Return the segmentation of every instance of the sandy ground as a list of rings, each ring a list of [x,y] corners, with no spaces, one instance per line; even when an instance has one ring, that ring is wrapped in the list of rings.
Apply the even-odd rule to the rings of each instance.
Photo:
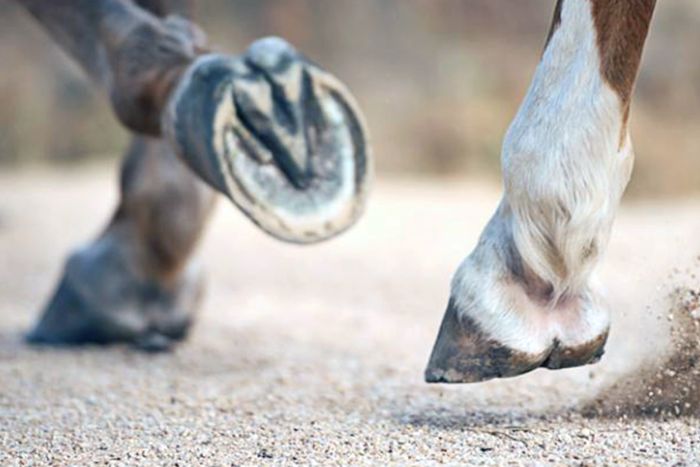
[[[210,273],[208,295],[192,337],[171,355],[145,355],[126,348],[54,350],[28,348],[21,340],[56,281],[67,250],[97,234],[115,201],[114,174],[105,166],[64,173],[40,172],[0,175],[0,464],[83,464],[91,462],[166,464],[386,464],[445,463],[700,464],[700,423],[699,419],[584,418],[572,407],[594,396],[601,388],[660,353],[666,344],[663,316],[666,296],[676,279],[697,266],[700,249],[700,201],[624,205],[600,276],[608,290],[615,321],[607,356],[597,366],[553,372],[541,370],[519,378],[464,386],[430,386],[422,383],[422,373],[446,303],[450,275],[472,247],[498,200],[498,188],[478,183],[379,181],[368,214],[352,232],[328,244],[304,248],[280,244],[260,233],[229,205],[221,203],[201,251]]]

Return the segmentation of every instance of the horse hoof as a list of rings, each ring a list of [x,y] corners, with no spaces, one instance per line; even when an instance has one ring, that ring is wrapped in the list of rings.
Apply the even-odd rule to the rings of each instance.
[[[191,65],[180,81],[170,100],[163,124],[166,136],[184,161],[211,186],[228,197],[256,224],[269,234],[281,240],[298,243],[319,242],[339,234],[354,224],[363,212],[371,173],[370,154],[363,119],[352,96],[342,83],[307,60],[290,45],[278,38],[266,38],[253,43],[243,56],[233,57],[211,54],[202,56]]]
[[[26,336],[27,343],[38,345],[69,346],[89,344],[104,344],[126,343],[147,351],[162,351],[171,348],[175,342],[183,339],[187,334],[192,322],[192,310],[198,305],[202,286],[198,271],[187,271],[179,281],[167,287],[130,273],[118,250],[111,248],[109,240],[80,251],[69,259],[59,285],[34,328]]]
[[[560,369],[596,363],[602,357],[608,334],[607,328],[597,337],[582,344],[572,346],[564,345],[555,338],[548,337],[541,339],[542,344],[535,347],[528,345],[526,350],[500,341],[495,336],[491,335],[473,319],[460,312],[454,300],[450,300],[425,373],[425,380],[429,383],[473,383],[498,378],[512,377],[524,374],[541,367],[552,369]],[[524,335],[520,336],[524,341],[531,337],[533,341],[545,334],[536,329],[530,329],[533,335],[541,334],[537,337]],[[509,326],[504,315],[502,326]]]

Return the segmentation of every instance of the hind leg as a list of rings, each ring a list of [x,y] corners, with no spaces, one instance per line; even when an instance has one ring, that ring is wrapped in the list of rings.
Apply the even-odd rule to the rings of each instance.
[[[121,171],[121,200],[113,217],[106,229],[95,241],[75,251],[69,258],[58,286],[37,324],[28,337],[33,343],[65,344],[128,342],[151,349],[160,349],[185,336],[201,299],[203,285],[200,268],[194,254],[214,201],[214,192],[197,180],[174,155],[168,145],[160,140],[135,136],[125,157]]]

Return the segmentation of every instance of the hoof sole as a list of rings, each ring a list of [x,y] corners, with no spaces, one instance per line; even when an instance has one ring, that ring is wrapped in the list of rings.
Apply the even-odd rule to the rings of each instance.
[[[181,157],[203,179],[234,202],[252,221],[269,234],[281,240],[297,243],[319,242],[339,234],[354,224],[363,211],[371,173],[370,153],[362,117],[349,91],[335,78],[308,61],[282,39],[269,38],[255,42],[243,56],[234,58],[218,55],[205,55],[190,66],[173,95],[164,119],[165,132]]]

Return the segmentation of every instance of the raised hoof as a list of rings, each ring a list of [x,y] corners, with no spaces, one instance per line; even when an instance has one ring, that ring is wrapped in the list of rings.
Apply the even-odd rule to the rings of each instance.
[[[69,260],[60,283],[36,325],[26,336],[27,342],[34,345],[73,346],[88,344],[106,344],[127,343],[143,351],[156,352],[170,350],[176,342],[185,338],[192,323],[192,308],[198,305],[201,285],[198,278],[190,274],[172,287],[166,287],[130,275],[119,261],[106,262],[104,256],[93,256],[89,250],[73,255]]]
[[[349,91],[335,78],[307,60],[290,45],[277,37],[256,41],[242,57],[231,57],[213,54],[202,56],[190,66],[172,95],[163,123],[166,134],[180,156],[195,172],[213,187],[228,197],[255,223],[272,236],[282,240],[298,243],[313,243],[335,236],[354,224],[363,211],[371,169],[369,149],[362,117]]]
[[[555,338],[550,340],[548,345],[543,346],[541,351],[527,352],[514,349],[487,335],[474,320],[459,312],[454,300],[450,300],[439,331],[425,374],[425,380],[429,383],[473,383],[498,378],[512,377],[524,374],[540,367],[559,369],[595,363],[602,357],[607,337],[607,331],[587,343],[571,347],[564,346]]]

